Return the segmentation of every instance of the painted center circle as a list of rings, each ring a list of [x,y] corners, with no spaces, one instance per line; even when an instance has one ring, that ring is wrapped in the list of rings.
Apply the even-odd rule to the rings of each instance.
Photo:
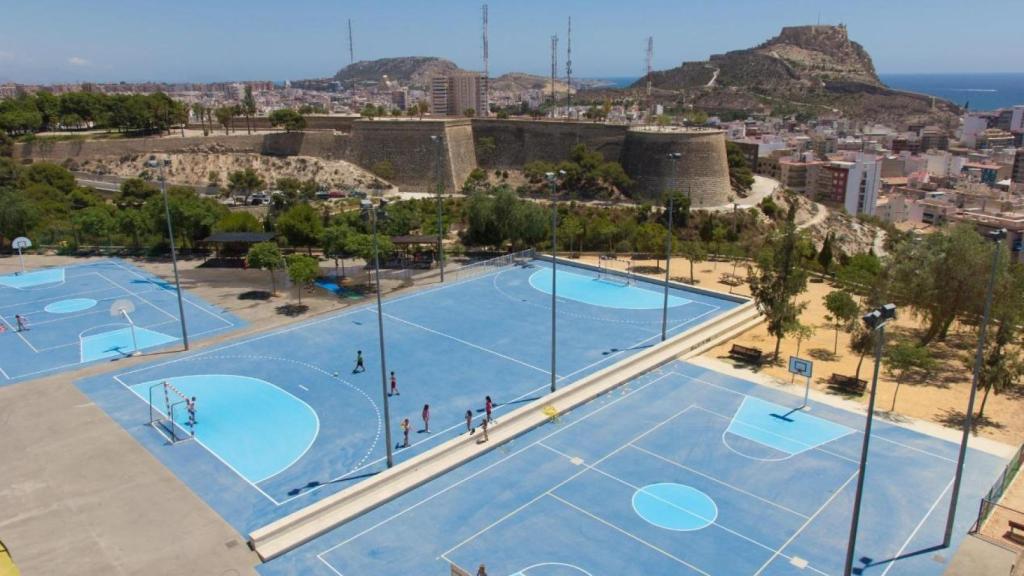
[[[76,312],[89,309],[97,305],[97,301],[92,299],[84,298],[79,298],[75,299],[69,299],[53,302],[49,304],[44,308],[45,312],[55,314],[63,314]]]
[[[642,487],[633,494],[632,505],[637,514],[647,522],[664,529],[678,531],[693,531],[703,529],[715,522],[718,512],[715,502],[705,493],[695,488],[686,485],[674,483],[657,483]]]

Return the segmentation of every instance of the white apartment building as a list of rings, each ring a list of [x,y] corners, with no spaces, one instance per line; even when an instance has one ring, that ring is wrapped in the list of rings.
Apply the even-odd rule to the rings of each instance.
[[[875,155],[862,153],[857,155],[849,169],[844,204],[846,211],[850,214],[858,214],[862,213],[870,215],[874,214],[881,182],[881,164]]]

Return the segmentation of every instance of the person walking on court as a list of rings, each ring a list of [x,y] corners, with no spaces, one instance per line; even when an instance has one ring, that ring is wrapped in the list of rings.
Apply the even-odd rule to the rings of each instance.
[[[481,564],[478,569],[476,573],[476,576],[487,576],[486,568],[484,564]]]
[[[429,404],[425,404],[422,411],[422,417],[424,424],[424,432],[429,434],[429,427],[430,411]]]
[[[478,440],[478,443],[484,443],[488,441],[488,420],[484,419],[481,424],[482,434],[483,435],[482,439]]]
[[[485,397],[485,413],[486,417],[485,419],[488,423],[492,420],[492,416],[493,404],[491,397],[489,395]]]
[[[364,362],[361,349],[357,351],[356,365],[354,369],[353,368],[353,373],[361,372],[365,371]]]
[[[397,386],[397,382],[395,372],[391,370],[390,377],[390,391],[389,396],[400,395],[400,393]]]
[[[465,418],[467,430],[471,435],[475,433],[475,429],[472,425],[472,410],[467,410],[465,414]]]
[[[26,318],[20,314],[16,314],[15,318],[17,327],[17,331],[20,332],[28,330]]]
[[[402,447],[405,448],[409,447],[409,433],[411,426],[410,422],[408,418],[404,418],[400,424],[403,434],[403,442]]]

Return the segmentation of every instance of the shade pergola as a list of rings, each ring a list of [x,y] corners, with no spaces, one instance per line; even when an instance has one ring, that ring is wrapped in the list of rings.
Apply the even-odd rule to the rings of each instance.
[[[211,235],[204,239],[203,244],[214,245],[215,258],[243,258],[253,244],[273,240],[275,233],[257,232],[220,232]]]
[[[436,259],[436,251],[438,239],[438,235],[402,235],[389,238],[400,256],[401,267],[426,268],[432,268]]]

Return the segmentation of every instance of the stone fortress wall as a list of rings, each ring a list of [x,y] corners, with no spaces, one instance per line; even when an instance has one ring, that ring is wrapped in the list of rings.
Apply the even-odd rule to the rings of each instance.
[[[724,133],[720,130],[641,127],[585,122],[448,118],[355,120],[351,117],[321,117],[318,123],[329,128],[290,133],[243,134],[177,137],[49,142],[42,140],[15,145],[15,157],[59,162],[145,154],[198,152],[251,153],[275,156],[306,156],[349,161],[370,171],[390,163],[391,182],[407,190],[432,190],[435,185],[438,147],[433,137],[441,138],[441,166],[446,190],[454,190],[463,183],[473,169],[518,169],[535,160],[557,162],[568,159],[573,148],[580,143],[601,152],[606,159],[620,162],[635,184],[630,192],[637,199],[657,200],[667,190],[690,191],[694,207],[727,204],[730,192]],[[493,139],[494,151],[478,158],[477,151],[483,138]],[[683,155],[677,162],[667,159],[671,151]]]

